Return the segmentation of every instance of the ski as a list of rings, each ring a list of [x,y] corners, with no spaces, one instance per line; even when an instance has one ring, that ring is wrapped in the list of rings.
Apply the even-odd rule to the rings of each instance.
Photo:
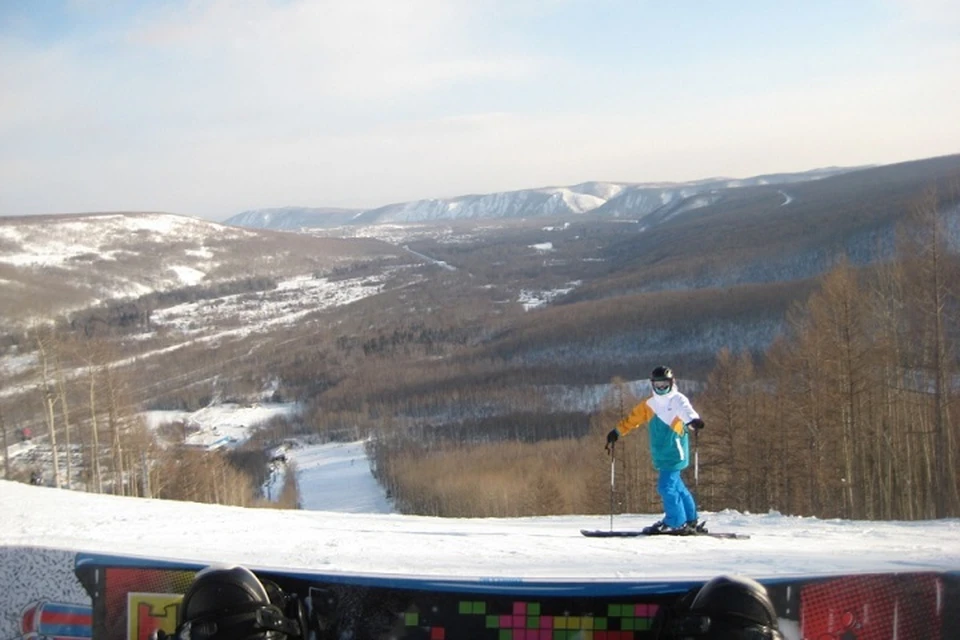
[[[581,529],[581,534],[587,537],[648,537],[663,536],[686,537],[709,537],[723,539],[749,539],[751,535],[729,532],[702,532],[681,534],[661,533],[649,533],[642,530],[587,530]]]

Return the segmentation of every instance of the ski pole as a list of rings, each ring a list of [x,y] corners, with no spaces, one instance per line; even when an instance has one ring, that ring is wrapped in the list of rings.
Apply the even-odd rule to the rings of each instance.
[[[699,478],[699,450],[698,444],[699,430],[694,432],[694,440],[695,444],[694,449],[694,472],[695,494],[698,494]]]
[[[610,481],[610,530],[613,531],[614,506],[615,502],[615,448],[616,444],[615,442],[611,444],[610,451],[611,462]]]

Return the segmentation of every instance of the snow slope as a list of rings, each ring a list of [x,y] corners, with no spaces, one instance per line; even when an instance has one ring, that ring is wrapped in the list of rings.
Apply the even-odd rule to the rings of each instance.
[[[869,522],[793,517],[774,513],[754,515],[730,511],[703,514],[713,529],[751,534],[750,540],[723,540],[707,538],[587,539],[578,530],[610,528],[610,516],[452,519],[383,513],[390,507],[367,471],[361,443],[324,445],[291,449],[289,459],[298,464],[306,510],[288,511],[232,507],[97,495],[0,481],[0,513],[4,514],[0,542],[3,547],[48,547],[67,550],[156,556],[202,562],[235,562],[263,568],[306,568],[330,571],[406,575],[489,577],[624,579],[705,579],[724,572],[744,573],[760,578],[818,574],[944,570],[960,570],[960,519],[913,522]],[[614,528],[635,528],[648,523],[660,514],[614,516]]]
[[[267,491],[277,491],[285,473],[296,470],[303,510],[252,509],[99,495],[0,481],[0,585],[0,638],[17,639],[20,619],[43,602],[54,602],[89,615],[90,599],[73,574],[75,552],[146,556],[207,564],[236,563],[263,570],[286,568],[326,573],[483,580],[483,584],[531,582],[539,580],[620,583],[628,586],[703,581],[720,574],[745,574],[761,579],[781,580],[796,576],[943,571],[960,572],[960,519],[919,522],[868,522],[792,517],[774,513],[755,515],[728,511],[704,514],[713,529],[751,534],[750,540],[662,537],[593,539],[580,536],[579,529],[637,528],[660,514],[453,519],[396,514],[370,473],[362,442],[288,446],[280,451],[287,460],[275,473]],[[801,626],[793,619],[781,619],[781,629],[789,640],[802,638]]]

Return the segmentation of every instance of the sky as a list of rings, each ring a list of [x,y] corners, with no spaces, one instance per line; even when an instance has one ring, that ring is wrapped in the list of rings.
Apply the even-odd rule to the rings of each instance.
[[[701,513],[711,529],[750,535],[745,541],[707,538],[586,538],[579,530],[629,530],[649,524],[662,514],[573,515],[520,518],[448,518],[401,515],[372,476],[362,441],[324,443],[293,441],[272,453],[284,453],[287,463],[277,465],[264,487],[264,495],[276,497],[287,473],[296,473],[303,510],[256,509],[103,495],[0,481],[0,583],[8,586],[0,594],[0,638],[14,638],[19,614],[40,600],[82,604],[90,601],[73,576],[74,556],[77,552],[159,558],[206,565],[240,564],[255,570],[295,569],[368,577],[442,579],[455,581],[650,584],[703,582],[717,575],[746,575],[768,582],[813,575],[960,571],[960,519],[903,522],[856,521],[792,516],[775,512],[752,514],[729,510]],[[230,433],[233,447],[245,441],[252,428],[275,415],[291,412],[291,405],[262,405],[255,410],[231,405],[212,406],[188,415],[170,411],[168,419],[188,419],[197,429],[190,442],[217,446],[218,435]],[[784,619],[780,623],[789,640],[799,640],[801,634]],[[36,442],[11,446],[14,458],[41,444]],[[165,421],[161,412],[150,412],[147,423],[155,427]]]
[[[903,161],[960,152],[960,95],[953,80],[960,65],[960,16],[951,0],[812,0],[800,3],[621,0],[179,0],[116,2],[105,0],[45,0],[38,2],[0,2],[0,215],[119,210],[165,211],[219,220],[248,209],[288,206],[368,208],[412,200],[601,181],[676,181]]]

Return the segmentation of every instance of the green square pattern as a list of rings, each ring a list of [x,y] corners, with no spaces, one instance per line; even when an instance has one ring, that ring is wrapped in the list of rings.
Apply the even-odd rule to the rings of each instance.
[[[460,601],[458,604],[458,613],[462,615],[469,615],[473,614],[482,615],[486,613],[486,603],[482,601]]]

